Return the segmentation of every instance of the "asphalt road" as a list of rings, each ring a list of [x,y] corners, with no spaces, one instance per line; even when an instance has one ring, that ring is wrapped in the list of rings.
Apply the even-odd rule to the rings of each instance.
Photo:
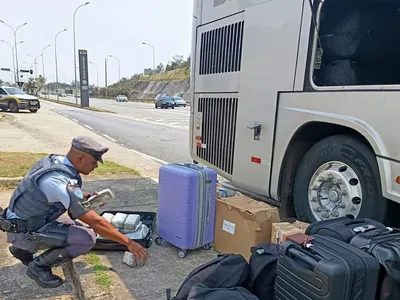
[[[190,109],[189,107],[178,107],[173,110],[171,109],[155,109],[154,104],[137,102],[118,102],[110,100],[91,98],[90,101],[90,106],[96,108],[104,109],[118,114],[136,119],[138,121],[147,121],[180,127],[188,129],[189,125]],[[71,96],[60,97],[60,101],[75,103],[75,98]],[[51,99],[56,99],[56,96],[50,96]],[[80,100],[78,97],[78,104]]]
[[[96,132],[105,136],[130,149],[135,150],[164,161],[173,163],[192,162],[189,153],[189,131],[184,128],[171,127],[171,125],[154,122],[139,121],[134,119],[117,115],[99,113],[91,111],[72,108],[60,108],[60,106],[55,106],[54,110],[69,117],[74,121],[79,123]],[[162,110],[166,115],[172,111]],[[146,108],[141,111],[151,111]],[[49,102],[48,106],[53,106]]]

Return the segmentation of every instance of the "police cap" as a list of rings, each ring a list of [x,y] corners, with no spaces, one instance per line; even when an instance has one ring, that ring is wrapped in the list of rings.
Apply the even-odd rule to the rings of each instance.
[[[96,160],[101,162],[102,164],[103,162],[102,155],[108,152],[109,148],[102,145],[94,140],[93,138],[85,136],[77,136],[79,137],[75,137],[72,141],[72,146],[77,149],[81,151],[89,154],[93,156]]]

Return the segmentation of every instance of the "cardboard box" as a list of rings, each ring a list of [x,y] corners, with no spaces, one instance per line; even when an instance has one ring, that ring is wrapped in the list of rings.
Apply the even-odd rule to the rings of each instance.
[[[296,221],[292,224],[295,226],[305,231],[310,224],[308,223],[303,222],[299,221]]]
[[[216,210],[215,235],[214,245],[216,252],[227,254],[227,253],[242,254],[248,261],[251,254],[251,247],[255,246],[261,243],[268,243],[271,239],[271,232],[272,224],[280,221],[278,209],[263,202],[256,201],[248,197],[242,195],[221,199],[217,199]]]
[[[286,222],[274,223],[272,224],[271,237],[271,241],[272,243],[281,244],[286,241],[288,236],[298,233],[305,233],[305,230],[309,224],[303,222],[297,221],[293,223]]]

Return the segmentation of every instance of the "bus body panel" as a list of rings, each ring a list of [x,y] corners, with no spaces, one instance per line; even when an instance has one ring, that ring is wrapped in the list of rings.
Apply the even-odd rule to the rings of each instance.
[[[400,133],[394,122],[400,110],[400,92],[384,91],[367,92],[363,91],[357,91],[347,92],[338,92],[298,93],[284,93],[280,95],[277,118],[277,127],[275,140],[273,173],[271,184],[271,197],[278,198],[279,176],[283,159],[290,142],[295,134],[302,126],[311,122],[321,122],[341,125],[355,130],[367,139],[376,155],[400,161]],[[400,186],[394,183],[399,173],[400,164],[386,159],[378,159],[382,185],[382,194],[390,199],[400,203]],[[384,115],[384,118],[376,118],[380,115]]]

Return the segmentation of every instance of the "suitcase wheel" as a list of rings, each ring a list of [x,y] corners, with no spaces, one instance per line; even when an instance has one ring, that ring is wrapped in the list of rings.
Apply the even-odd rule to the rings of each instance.
[[[211,250],[212,248],[212,244],[208,244],[204,246],[204,249],[207,250]]]
[[[182,250],[181,249],[178,253],[178,257],[180,258],[184,258],[186,255],[186,251]]]
[[[155,239],[155,243],[158,245],[162,245],[163,241],[164,240],[160,237],[158,237]]]

